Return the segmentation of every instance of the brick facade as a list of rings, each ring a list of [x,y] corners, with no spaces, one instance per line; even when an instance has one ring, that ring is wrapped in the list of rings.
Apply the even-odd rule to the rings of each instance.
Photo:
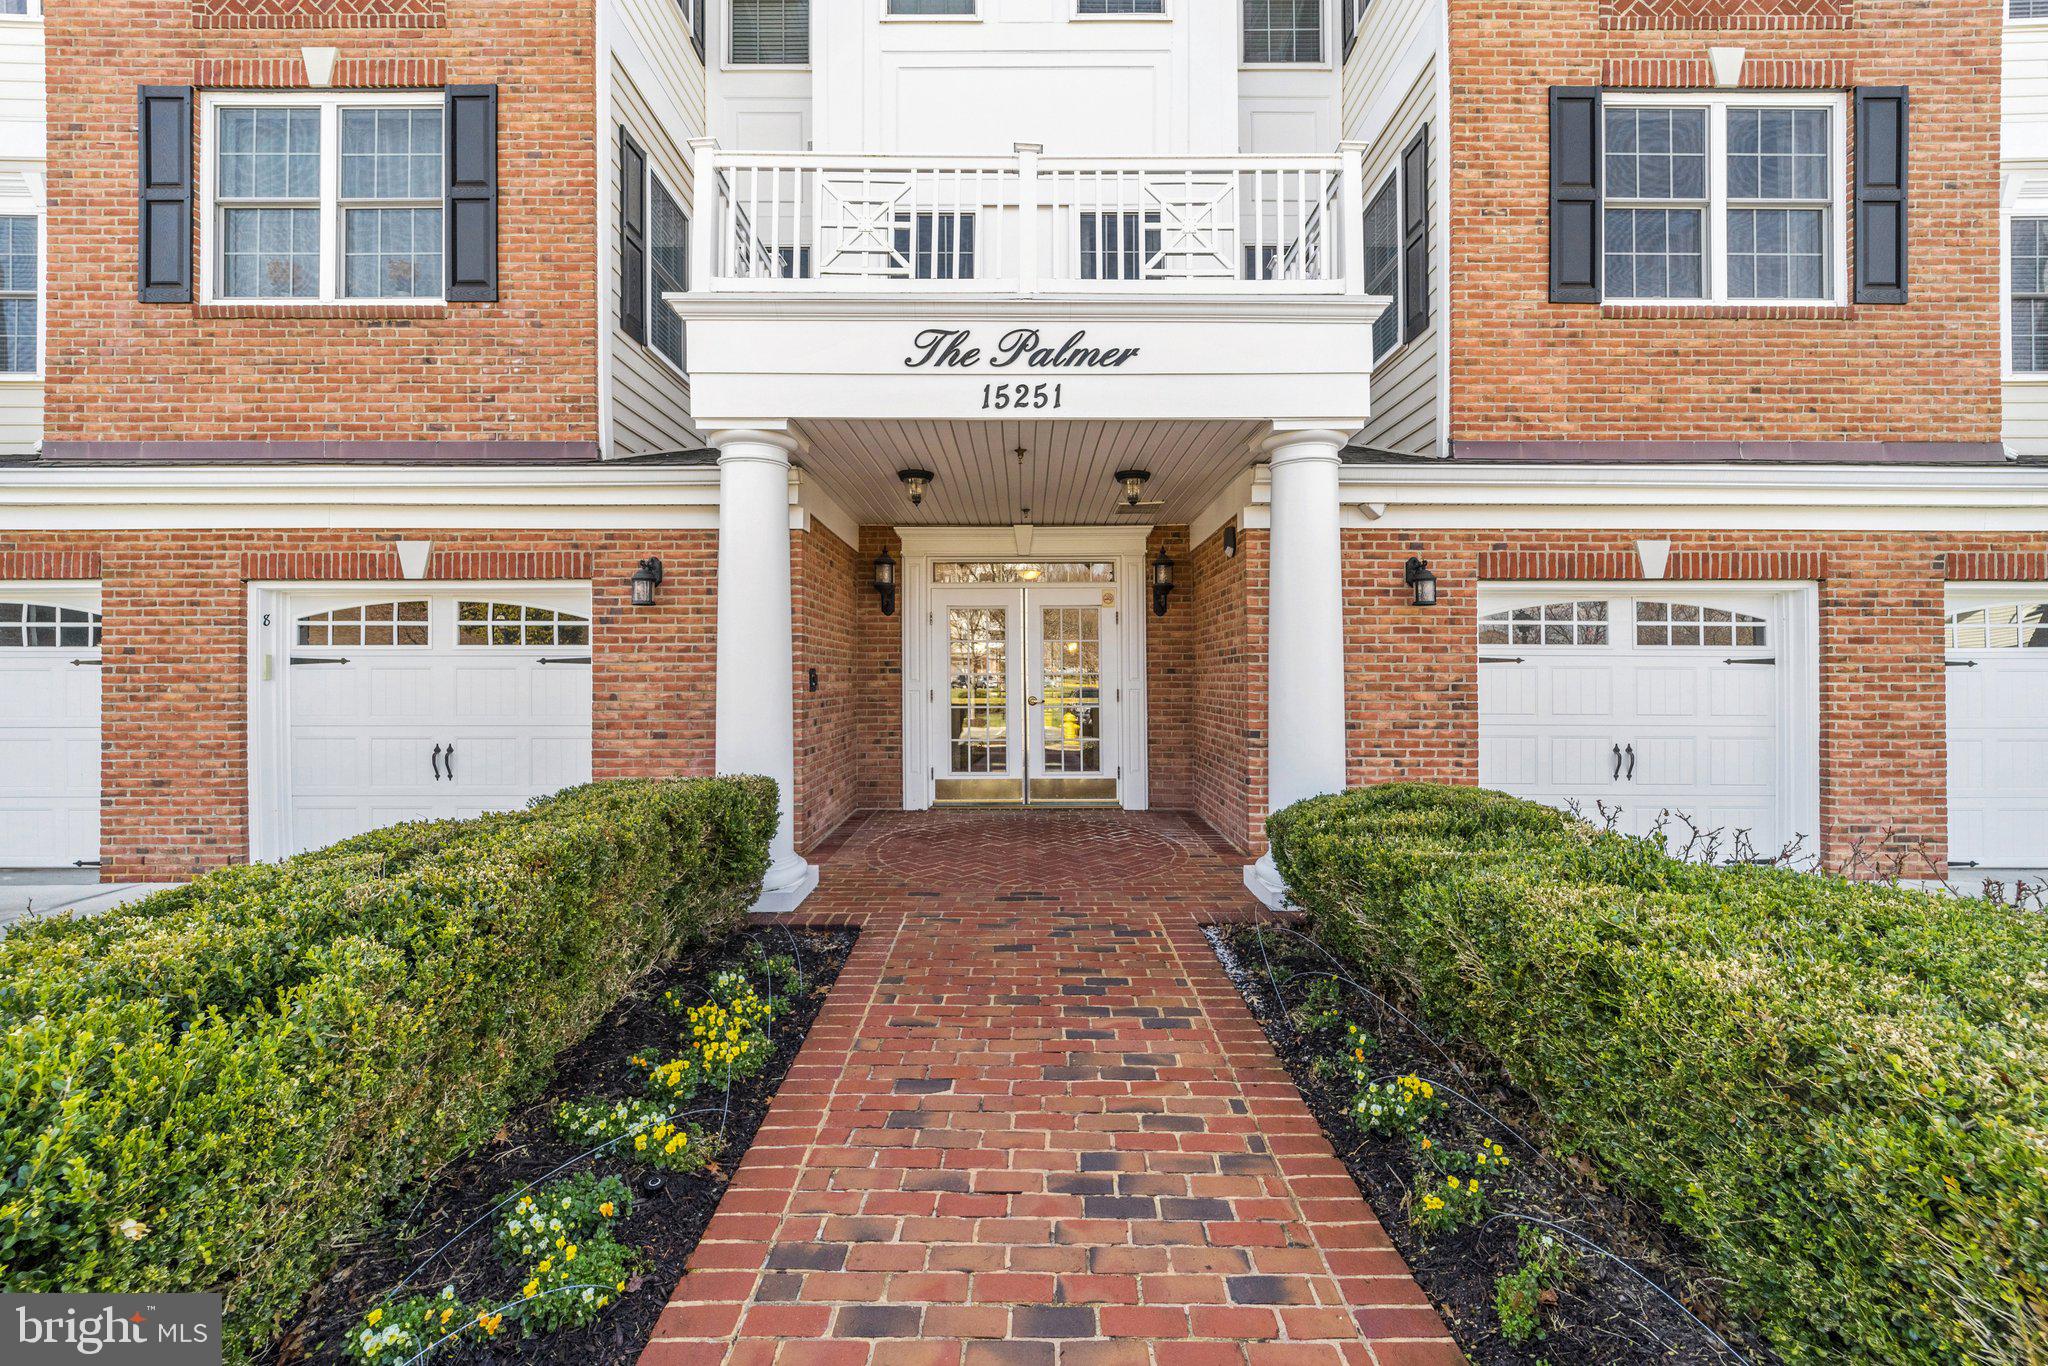
[[[102,804],[103,875],[111,880],[177,880],[248,857],[247,573],[316,556],[335,567],[337,579],[389,580],[392,554],[367,533],[351,531],[164,531],[5,535],[0,538],[0,570],[48,564],[69,578],[96,559],[103,611]],[[593,592],[593,775],[602,777],[708,774],[713,752],[715,534],[667,530],[605,532],[408,532],[436,542],[439,569],[453,578],[466,562],[479,579],[535,554],[557,554],[587,563]],[[659,554],[669,572],[657,607],[634,610],[628,603],[628,581],[640,557]]]
[[[595,20],[590,0],[538,5],[482,0],[450,9],[440,0],[99,0],[49,7],[46,25],[50,204],[49,314],[46,436],[50,440],[500,440],[597,441],[596,165]],[[298,84],[302,44],[338,47],[337,79],[364,85],[494,83],[500,88],[499,302],[426,307],[380,306],[366,313],[327,306],[270,311],[136,300],[136,87],[191,84],[196,74],[224,85]],[[201,126],[195,155],[207,156],[210,140]]]
[[[1452,440],[1815,440],[1996,441],[2000,432],[1998,259],[1999,9],[1989,4],[1927,6],[1916,0],[1536,0],[1511,7],[1450,0],[1450,133],[1456,148],[1485,148],[1484,156],[1453,156],[1450,169],[1451,433]],[[1910,303],[1817,310],[1560,304],[1548,302],[1548,88],[1560,85],[1700,85],[1710,44],[1746,47],[1745,83],[1752,86],[1901,85],[1912,89]]]
[[[1153,614],[1149,588],[1127,595],[1127,609],[1142,612],[1146,623],[1146,700],[1149,741],[1147,763],[1150,808],[1157,810],[1190,810],[1193,802],[1193,753],[1196,736],[1193,714],[1195,690],[1204,662],[1195,645],[1197,614],[1191,600],[1188,534],[1186,527],[1157,527],[1147,540],[1147,565],[1163,549],[1176,564],[1177,590],[1169,596],[1168,612],[1163,617]]]
[[[1265,740],[1267,573],[1267,543],[1264,531],[1239,531],[1235,557],[1223,554],[1224,533],[1218,530],[1192,551],[1182,577],[1188,586],[1186,609],[1190,612],[1194,654],[1199,663],[1192,687],[1190,749],[1192,808],[1202,821],[1235,847],[1250,853],[1262,849],[1265,808]],[[1161,747],[1155,735],[1155,757]]]
[[[860,597],[867,577],[853,548],[815,521],[810,529],[792,535],[793,647],[795,718],[794,840],[799,850],[814,847],[864,804],[859,756],[866,739],[862,724],[863,694],[874,684],[858,670],[862,621]]]

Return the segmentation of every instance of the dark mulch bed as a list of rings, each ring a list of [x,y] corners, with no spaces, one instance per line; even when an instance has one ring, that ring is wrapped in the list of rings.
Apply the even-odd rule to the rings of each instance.
[[[501,1303],[515,1297],[518,1275],[502,1267],[490,1246],[497,1219],[486,1217],[428,1265],[420,1264],[446,1241],[509,1194],[578,1156],[580,1149],[555,1137],[550,1116],[559,1101],[594,1096],[615,1100],[641,1096],[645,1074],[629,1061],[635,1054],[674,1056],[682,1024],[662,1003],[670,989],[692,1003],[705,999],[712,974],[740,962],[750,942],[769,953],[799,956],[810,989],[795,1011],[775,1023],[777,1047],[766,1070],[733,1090],[723,1120],[724,1139],[712,1170],[694,1174],[661,1173],[661,1189],[650,1195],[643,1181],[648,1171],[610,1154],[560,1171],[562,1178],[586,1169],[621,1176],[634,1190],[638,1204],[613,1230],[620,1242],[638,1251],[639,1269],[618,1301],[588,1327],[522,1339],[509,1332],[485,1343],[469,1333],[440,1348],[430,1359],[500,1366],[528,1363],[631,1363],[638,1357],[693,1251],[857,937],[857,931],[754,927],[646,978],[578,1047],[563,1055],[547,1092],[517,1112],[488,1148],[440,1172],[410,1207],[394,1210],[387,1225],[369,1241],[347,1250],[277,1351],[280,1365],[342,1363],[341,1342],[393,1285],[416,1272],[407,1293],[434,1293],[449,1282],[471,1303]],[[714,1135],[722,1125],[717,1114],[693,1121]],[[723,1096],[699,1100],[698,1107],[723,1108]]]
[[[1373,1079],[1412,1073],[1434,1084],[1445,1110],[1427,1123],[1427,1134],[1439,1149],[1470,1151],[1483,1141],[1501,1144],[1512,1164],[1485,1179],[1491,1217],[1477,1227],[1425,1240],[1407,1215],[1408,1197],[1419,1179],[1442,1180],[1418,1161],[1406,1136],[1369,1136],[1351,1119],[1349,1077],[1316,1067],[1340,1051],[1341,1034],[1307,1038],[1297,1026],[1295,1013],[1318,979],[1328,979],[1336,965],[1294,929],[1268,924],[1210,931],[1221,958],[1354,1179],[1474,1366],[1671,1366],[1729,1366],[1738,1359],[1658,1294],[1610,1260],[1582,1254],[1574,1277],[1545,1310],[1545,1335],[1520,1345],[1504,1339],[1495,1307],[1495,1278],[1517,1267],[1517,1221],[1499,1216],[1510,1213],[1546,1220],[1624,1257],[1727,1338],[1752,1366],[1775,1363],[1778,1358],[1718,1306],[1714,1280],[1680,1238],[1643,1204],[1598,1181],[1584,1161],[1535,1152],[1447,1091],[1456,1089],[1540,1146],[1543,1130],[1536,1108],[1485,1059],[1454,1051],[1450,1056],[1370,993],[1340,983],[1344,1016],[1378,1041],[1371,1057]]]

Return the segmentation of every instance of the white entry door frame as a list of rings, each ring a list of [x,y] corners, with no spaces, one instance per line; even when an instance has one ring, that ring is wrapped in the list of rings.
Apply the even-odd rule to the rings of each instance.
[[[1590,820],[1604,801],[1619,809],[1624,833],[1647,834],[1660,811],[1698,805],[1690,814],[1754,810],[1756,852],[1767,857],[1799,835],[1809,857],[1819,848],[1819,588],[1811,582],[1714,583],[1668,579],[1623,582],[1496,583],[1482,586],[1475,628],[1482,709],[1480,782],[1560,805],[1574,801]],[[1638,603],[1714,607],[1761,625],[1760,637],[1730,635],[1726,644],[1668,635],[1641,620]],[[1492,613],[1596,603],[1603,615],[1596,624],[1543,618],[1509,627],[1536,625],[1540,639],[1489,640],[1476,630]]]
[[[898,615],[902,633],[903,809],[924,810],[934,805],[934,785],[942,769],[937,726],[931,722],[939,690],[950,681],[939,676],[939,656],[933,643],[940,593],[933,583],[934,565],[947,562],[1090,561],[1115,563],[1116,583],[1091,585],[1090,599],[1099,603],[1107,592],[1103,690],[1115,699],[1117,721],[1105,726],[1103,767],[1111,773],[1121,769],[1117,802],[1125,811],[1149,808],[1147,765],[1149,738],[1146,631],[1151,609],[1147,584],[1146,547],[1150,526],[897,528],[902,550]],[[1038,632],[1018,621],[1013,650],[1037,649]],[[1019,709],[1017,730],[1041,725],[1035,707],[1027,720]],[[1051,587],[1034,591],[1034,596],[1052,593]]]
[[[590,780],[591,597],[588,585],[499,581],[398,581],[251,584],[248,670],[250,839],[252,859],[275,859],[367,829],[404,820],[467,816],[520,806],[531,797]],[[485,603],[480,620],[458,619],[461,603]]]

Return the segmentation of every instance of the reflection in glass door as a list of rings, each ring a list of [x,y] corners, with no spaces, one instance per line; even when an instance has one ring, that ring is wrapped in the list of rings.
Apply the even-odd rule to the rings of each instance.
[[[943,696],[935,699],[943,726],[943,751],[935,782],[935,797],[938,801],[1013,803],[1023,799],[1024,789],[1016,745],[1012,745],[1010,697],[1014,658],[1009,635],[1015,608],[1007,601],[988,601],[984,594],[982,600],[943,606],[944,634],[939,643]]]
[[[1033,708],[1035,747],[1030,759],[1028,798],[1031,802],[1098,802],[1116,799],[1115,775],[1105,772],[1103,633],[1104,608],[1097,601],[1058,605],[1033,604],[1035,638],[1032,653],[1035,670],[1027,703]]]

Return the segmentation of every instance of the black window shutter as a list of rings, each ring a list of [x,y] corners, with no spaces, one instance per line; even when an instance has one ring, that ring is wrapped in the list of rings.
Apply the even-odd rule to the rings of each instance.
[[[1402,260],[1403,340],[1413,340],[1428,328],[1431,311],[1429,271],[1429,127],[1425,124],[1403,151],[1401,167],[1402,185]]]
[[[700,62],[706,61],[705,35],[706,11],[706,0],[687,0],[689,7],[689,23],[692,42]]]
[[[622,125],[619,132],[620,210],[620,328],[634,340],[645,343],[647,336],[646,241],[646,154]]]
[[[138,89],[138,295],[144,303],[190,302],[193,297],[193,140],[192,136],[193,92],[190,87],[143,86]]]
[[[446,297],[450,302],[492,302],[498,300],[498,94],[496,85],[460,85],[445,89],[446,185],[445,195]]]
[[[1344,0],[1341,13],[1342,33],[1342,50],[1346,61],[1350,57],[1356,41],[1356,28],[1360,12],[1360,7],[1366,0]]]
[[[1549,92],[1550,148],[1549,299],[1556,303],[1596,303],[1601,300],[1600,255],[1602,209],[1601,162],[1601,90],[1587,87],[1552,87]]]
[[[1855,180],[1854,185],[1855,301],[1870,304],[1905,304],[1908,297],[1908,204],[1909,90],[1904,87],[1858,87],[1855,92]]]

